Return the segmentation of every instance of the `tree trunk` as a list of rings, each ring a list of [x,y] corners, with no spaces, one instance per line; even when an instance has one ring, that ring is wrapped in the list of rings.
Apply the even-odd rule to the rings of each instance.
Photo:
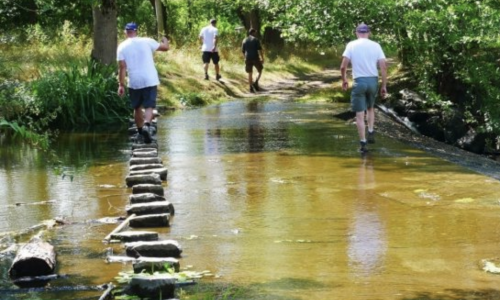
[[[40,240],[34,240],[22,247],[18,252],[9,271],[10,277],[14,279],[17,278],[31,276],[39,276],[52,274],[54,272],[56,264],[56,254],[53,246]]]
[[[105,65],[110,65],[116,63],[117,33],[117,9],[115,0],[101,0],[101,4],[93,7],[93,43],[92,58]]]
[[[261,24],[259,10],[255,9],[253,9],[249,12],[245,11],[240,7],[237,11],[238,16],[242,22],[247,32],[251,27],[255,29],[257,33],[257,38],[261,38]]]

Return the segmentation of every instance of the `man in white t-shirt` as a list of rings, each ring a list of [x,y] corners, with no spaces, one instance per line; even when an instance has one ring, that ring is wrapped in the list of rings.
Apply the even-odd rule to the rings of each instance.
[[[211,59],[215,67],[216,75],[216,80],[220,80],[221,78],[219,66],[220,57],[219,56],[217,47],[218,39],[218,30],[216,27],[217,23],[217,19],[211,19],[210,24],[204,27],[199,34],[199,38],[202,43],[202,49],[201,47],[202,55],[202,60],[204,64],[205,80],[209,80],[208,72],[208,68]]]
[[[163,36],[161,44],[150,38],[137,36],[137,32],[138,26],[134,23],[128,23],[125,27],[126,40],[120,43],[117,49],[117,60],[119,64],[119,83],[118,94],[122,97],[125,93],[125,78],[128,73],[128,87],[131,105],[134,110],[134,118],[138,133],[144,137],[144,143],[152,143],[151,135],[152,135],[151,123],[153,116],[153,110],[156,106],[157,87],[160,83],[158,73],[155,67],[153,55],[154,51],[165,51],[169,50],[169,40]],[[145,108],[145,114],[142,113],[142,108]]]
[[[348,43],[343,54],[343,59],[341,65],[342,87],[345,92],[348,89],[347,68],[350,62],[352,66],[352,73],[354,81],[351,94],[351,103],[352,109],[356,114],[356,123],[360,140],[360,152],[365,153],[368,151],[366,143],[375,143],[374,132],[375,113],[374,108],[378,87],[378,83],[379,67],[382,79],[380,90],[381,97],[384,98],[387,93],[387,75],[386,58],[381,46],[377,43],[369,39],[370,29],[368,25],[361,23],[356,29],[357,40],[352,41]],[[366,139],[365,128],[365,110],[366,112],[368,127],[368,140]]]

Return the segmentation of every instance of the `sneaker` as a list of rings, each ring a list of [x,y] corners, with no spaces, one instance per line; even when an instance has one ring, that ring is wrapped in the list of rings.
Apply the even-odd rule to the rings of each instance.
[[[260,89],[258,83],[258,81],[255,81],[252,86],[254,87],[255,91],[259,91]]]
[[[363,153],[367,153],[368,151],[366,144],[368,143],[364,142],[360,142],[360,147],[359,152],[363,154]]]
[[[132,138],[132,141],[136,143],[140,144],[144,143],[144,139],[143,135],[137,132]]]
[[[367,142],[371,144],[374,144],[375,142],[375,131],[371,131],[373,132],[368,132]]]
[[[205,77],[204,78],[205,80],[209,80],[209,77],[207,73],[205,73]]]
[[[216,74],[216,80],[218,81],[222,78],[220,74]]]
[[[249,90],[250,93],[255,93],[255,89],[254,89],[253,85],[250,85]]]
[[[144,141],[146,144],[150,144],[152,141],[151,133],[151,129],[150,126],[143,126],[142,131],[142,136],[144,137]]]

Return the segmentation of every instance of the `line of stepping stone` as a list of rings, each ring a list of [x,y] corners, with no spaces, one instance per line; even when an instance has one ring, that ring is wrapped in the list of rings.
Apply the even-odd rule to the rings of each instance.
[[[152,125],[154,129],[152,133],[153,142],[145,145],[134,124],[128,131],[132,136],[132,153],[129,163],[129,173],[125,180],[127,187],[132,188],[132,193],[129,197],[129,203],[126,207],[128,218],[108,236],[106,241],[113,242],[117,241],[124,242],[125,256],[108,256],[108,262],[119,262],[132,261],[134,273],[146,272],[151,274],[156,271],[165,270],[165,264],[169,265],[175,272],[179,272],[180,266],[179,259],[183,250],[176,240],[160,240],[157,231],[145,231],[144,228],[169,227],[171,218],[175,213],[174,206],[164,198],[164,188],[161,183],[167,181],[168,169],[163,165],[162,161],[158,156],[158,144],[156,140],[156,131],[157,127],[156,118],[159,114],[155,110],[155,118]],[[134,276],[124,291],[126,294],[158,299],[159,295],[164,299],[174,298],[176,282],[168,276]],[[130,228],[122,231],[126,227]]]

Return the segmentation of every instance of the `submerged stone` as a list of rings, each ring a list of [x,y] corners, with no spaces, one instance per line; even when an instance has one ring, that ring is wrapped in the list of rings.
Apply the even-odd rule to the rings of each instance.
[[[141,242],[134,242],[125,244],[126,255],[132,257],[138,258],[143,256],[146,257],[160,257],[158,258],[172,257],[177,258],[181,256],[182,250],[178,242],[174,240],[163,240],[165,241]]]

